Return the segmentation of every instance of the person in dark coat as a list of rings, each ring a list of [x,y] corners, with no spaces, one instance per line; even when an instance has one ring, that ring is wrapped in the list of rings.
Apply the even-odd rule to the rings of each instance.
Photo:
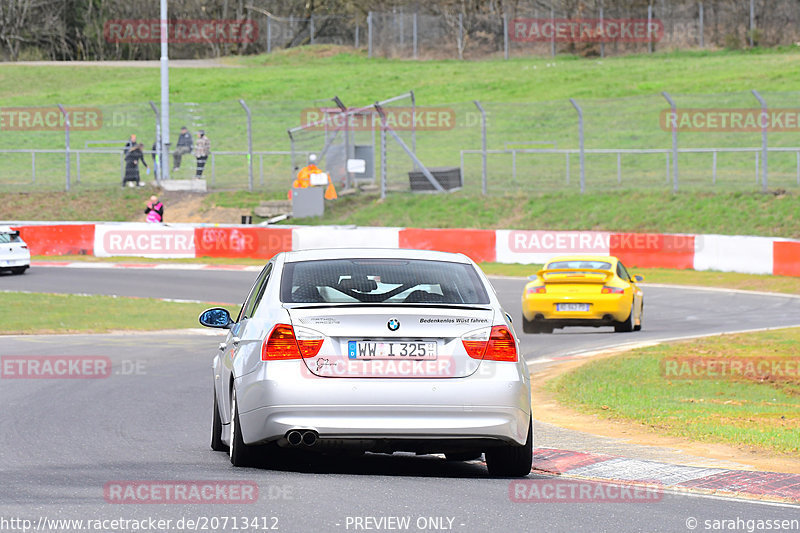
[[[193,150],[193,141],[192,136],[187,127],[183,126],[180,131],[180,134],[178,138],[176,150],[173,153],[173,160],[174,164],[173,171],[178,171],[180,167],[182,158],[183,155],[190,154]]]
[[[136,185],[143,186],[144,184],[140,182],[139,166],[139,162],[147,168],[149,173],[149,168],[146,164],[143,154],[143,144],[139,143],[131,148],[125,156],[126,167],[125,172],[125,176],[123,180],[123,187],[127,183],[133,183]]]

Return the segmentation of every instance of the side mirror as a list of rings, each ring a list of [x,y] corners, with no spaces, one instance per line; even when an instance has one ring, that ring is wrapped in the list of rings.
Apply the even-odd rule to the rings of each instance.
[[[644,276],[640,275],[635,275],[634,278],[636,282],[640,282],[644,281]]]
[[[201,325],[212,328],[229,329],[233,323],[233,322],[229,313],[225,308],[211,308],[202,312],[199,317],[199,321]]]
[[[536,280],[538,276],[535,274],[528,276],[528,280],[532,281]]]

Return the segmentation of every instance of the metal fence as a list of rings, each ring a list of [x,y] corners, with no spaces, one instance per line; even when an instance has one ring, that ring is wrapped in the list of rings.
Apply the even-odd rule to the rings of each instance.
[[[604,7],[601,1],[584,3],[562,2],[555,0],[512,4],[505,13],[498,9],[485,12],[468,10],[434,14],[396,8],[392,11],[370,11],[366,16],[316,15],[308,18],[278,17],[252,7],[249,14],[259,27],[258,40],[251,45],[257,50],[269,52],[304,44],[334,44],[366,49],[370,57],[377,56],[409,58],[477,58],[491,56],[555,55],[565,53],[595,56],[652,52],[663,49],[688,48],[740,48],[761,45],[792,45],[800,40],[800,4],[794,0],[717,0],[674,2],[655,0],[628,4],[624,7]],[[645,35],[624,32],[616,33],[614,22],[649,22]],[[578,24],[582,21],[594,27],[594,35],[562,31],[570,24]],[[610,33],[598,37],[597,27],[608,29],[612,24]]]
[[[796,187],[800,184],[800,92],[766,93],[752,91],[720,94],[662,94],[612,99],[571,99],[533,103],[464,102],[431,105],[407,95],[385,104],[387,128],[373,121],[370,127],[357,126],[346,136],[337,136],[318,128],[296,129],[324,111],[336,110],[335,102],[247,102],[253,128],[239,101],[205,104],[171,104],[171,132],[186,124],[192,133],[204,128],[213,145],[204,176],[213,190],[251,189],[278,196],[284,195],[306,153],[322,153],[327,144],[348,143],[338,161],[326,160],[327,170],[347,164],[346,158],[370,160],[372,172],[357,175],[337,173],[337,186],[373,184],[387,191],[410,191],[410,172],[439,167],[460,168],[465,192],[492,194],[564,190],[579,191],[649,188],[671,190],[761,190]],[[149,150],[155,135],[155,117],[148,103],[88,108],[64,106],[69,113],[92,108],[103,118],[99,127],[80,130],[75,120],[68,139],[64,127],[56,122],[40,130],[5,128],[0,139],[0,191],[58,190],[72,187],[91,188],[120,186],[123,169],[123,143],[134,132]],[[187,154],[173,179],[194,177],[194,158]],[[29,126],[37,115],[60,112],[55,107],[25,108]],[[353,108],[342,104],[347,113],[355,116]],[[286,133],[295,128],[294,139]]]

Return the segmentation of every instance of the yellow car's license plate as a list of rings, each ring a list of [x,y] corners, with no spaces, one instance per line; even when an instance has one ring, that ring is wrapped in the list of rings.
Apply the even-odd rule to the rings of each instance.
[[[586,303],[560,303],[556,305],[557,311],[572,312],[588,312],[590,309],[590,304]]]

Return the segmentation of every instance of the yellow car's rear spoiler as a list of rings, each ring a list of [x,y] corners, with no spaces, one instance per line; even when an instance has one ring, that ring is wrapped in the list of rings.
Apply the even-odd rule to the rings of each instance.
[[[538,271],[537,275],[549,283],[603,283],[614,277],[614,272],[606,269],[578,268],[569,268],[565,269],[543,269]],[[597,274],[603,275],[603,279],[597,278]],[[591,274],[591,276],[586,276],[586,274]]]

